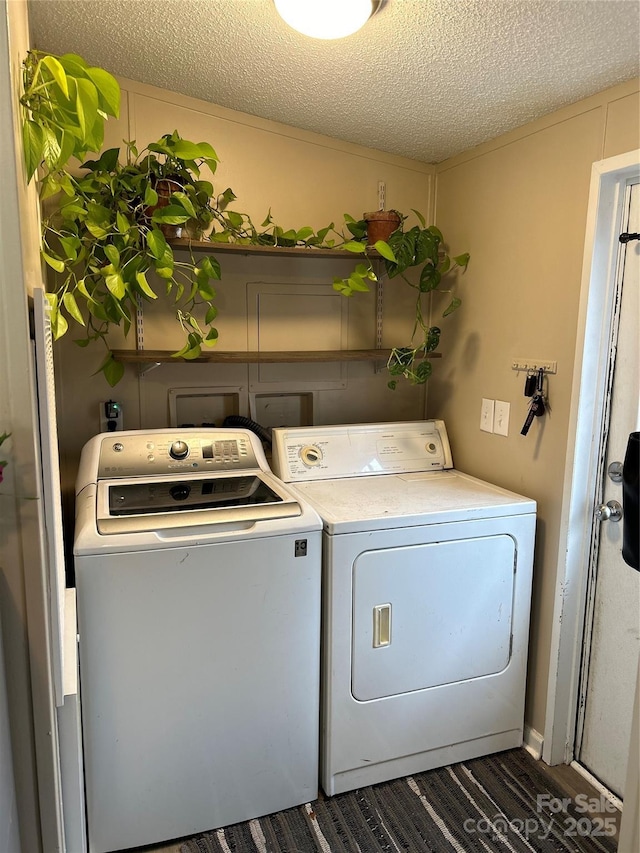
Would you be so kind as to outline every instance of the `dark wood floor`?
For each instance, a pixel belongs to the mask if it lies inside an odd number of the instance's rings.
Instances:
[[[568,765],[558,765],[552,768],[539,760],[539,767],[565,792],[567,797],[574,799],[578,794],[582,794],[591,799],[600,797],[600,792],[586,779],[572,767]],[[169,842],[163,845],[139,848],[128,853],[179,853],[184,840]],[[603,817],[614,818],[616,825],[616,840],[620,824],[621,812],[617,810],[613,812],[602,813]],[[595,812],[589,814],[590,819],[599,813]]]

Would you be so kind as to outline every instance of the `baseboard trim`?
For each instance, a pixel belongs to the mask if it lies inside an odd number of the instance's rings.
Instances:
[[[541,759],[544,742],[543,736],[536,730],[525,724],[523,736],[523,742],[524,748],[537,760]]]
[[[571,762],[570,766],[585,779],[600,793],[616,807],[619,811],[623,811],[623,803],[621,799],[604,785],[598,778],[593,775],[582,765],[575,760]]]

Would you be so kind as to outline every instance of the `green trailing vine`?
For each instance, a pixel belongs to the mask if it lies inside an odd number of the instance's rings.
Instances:
[[[366,263],[359,264],[347,278],[334,280],[334,289],[346,296],[369,290],[369,282],[377,280],[371,249],[381,256],[387,276],[391,279],[398,277],[416,291],[415,320],[410,342],[407,346],[392,348],[387,364],[391,379],[387,385],[394,391],[401,376],[413,384],[424,384],[432,373],[432,362],[425,357],[436,349],[439,344],[441,329],[427,322],[428,313],[427,296],[435,292],[451,294],[450,301],[442,316],[446,317],[461,306],[461,299],[453,294],[451,289],[441,287],[444,277],[456,269],[466,270],[470,257],[468,253],[452,257],[445,251],[443,235],[436,226],[427,226],[424,216],[418,210],[413,210],[420,223],[406,230],[404,226],[407,217],[400,213],[401,223],[386,241],[377,241],[372,248],[368,246],[366,236],[367,222],[345,215],[345,222],[353,238],[342,247],[365,256]],[[407,271],[417,269],[418,274],[417,282],[407,276]]]
[[[442,233],[415,211],[421,225],[404,230],[405,216],[388,240],[367,247],[366,222],[344,214],[346,236],[332,223],[316,231],[309,226],[286,230],[276,223],[270,211],[258,228],[249,215],[231,208],[237,197],[230,187],[217,195],[211,182],[201,177],[204,166],[214,175],[219,159],[209,142],[192,143],[173,131],[139,151],[134,140],[102,152],[105,120],[119,115],[120,91],[117,81],[103,69],[89,66],[79,55],[69,54],[57,57],[32,50],[23,62],[23,139],[27,181],[37,178],[41,200],[56,196],[53,212],[42,219],[42,258],[55,274],[46,294],[55,339],[67,333],[71,320],[86,333],[75,342],[82,347],[101,340],[107,351],[99,369],[112,387],[121,379],[125,366],[114,359],[107,338],[113,324],[130,331],[139,302],[158,299],[158,282],[176,307],[176,318],[184,334],[184,345],[173,355],[190,360],[218,341],[214,282],[221,278],[220,266],[214,254],[217,243],[273,246],[339,248],[364,256],[347,278],[334,280],[334,289],[346,297],[368,290],[370,282],[378,280],[373,258],[381,258],[388,278],[400,277],[416,291],[416,318],[410,345],[392,349],[388,364],[393,389],[401,376],[415,384],[426,382],[432,365],[425,357],[438,346],[440,329],[427,323],[426,295],[439,290],[443,276],[458,267],[467,268],[468,253],[451,258],[444,250]],[[183,228],[191,239],[210,240],[213,253],[196,258],[189,248],[187,261],[176,258],[170,240]],[[443,316],[447,316],[461,304],[454,295]],[[414,267],[419,268],[417,282],[405,274]],[[72,170],[68,164],[74,158],[82,164]],[[97,159],[85,159],[89,153],[100,153]]]

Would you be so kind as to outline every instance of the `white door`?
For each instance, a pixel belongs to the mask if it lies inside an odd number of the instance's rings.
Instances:
[[[594,520],[590,573],[592,579],[586,626],[576,741],[576,759],[616,794],[623,796],[630,737],[633,700],[640,647],[640,574],[627,565],[622,558],[622,522],[614,520],[615,514],[610,519]],[[639,429],[640,359],[638,339],[640,312],[640,240],[626,243],[620,254],[620,293],[617,303],[617,333],[612,342],[612,361],[609,386],[611,390],[605,429],[602,439],[602,468],[601,503],[622,502],[622,484],[613,480],[608,472],[613,462],[623,463],[629,433]],[[640,232],[640,184],[629,187],[629,215],[624,230],[628,232]]]

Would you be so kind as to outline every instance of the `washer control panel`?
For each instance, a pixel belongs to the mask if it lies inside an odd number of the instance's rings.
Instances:
[[[273,433],[273,449],[272,470],[286,482],[351,477],[382,474],[440,470],[454,467],[444,421],[432,420],[422,422],[327,426],[292,428],[274,428]]]
[[[218,472],[262,468],[258,456],[263,457],[261,445],[257,450],[252,439],[260,445],[259,440],[245,430],[216,429],[207,431],[189,430],[134,432],[119,432],[102,436],[99,449],[98,475],[100,479],[181,473],[214,471]]]

